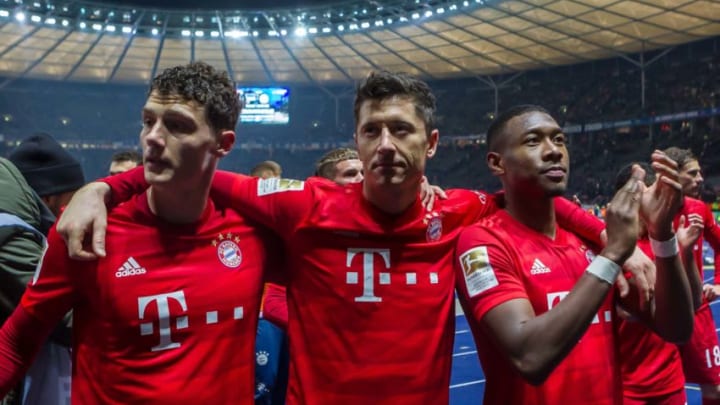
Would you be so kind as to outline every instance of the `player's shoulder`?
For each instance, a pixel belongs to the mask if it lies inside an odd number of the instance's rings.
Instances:
[[[486,242],[488,243],[495,242],[501,243],[511,238],[504,216],[497,212],[480,219],[476,222],[465,227],[460,235],[460,239],[461,243],[467,243],[471,241],[475,243]]]
[[[700,213],[705,212],[708,208],[706,204],[703,201],[690,197],[685,196],[683,203],[687,208],[689,212],[694,213]]]
[[[437,204],[442,207],[448,209],[467,207],[469,205],[477,206],[490,205],[494,205],[494,195],[483,192],[483,191],[463,189],[450,189],[446,191],[447,199],[437,199]]]

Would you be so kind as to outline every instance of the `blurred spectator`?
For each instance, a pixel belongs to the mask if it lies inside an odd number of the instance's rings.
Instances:
[[[109,175],[115,175],[121,173],[134,168],[142,164],[142,157],[140,153],[136,151],[132,150],[128,150],[115,153],[112,157],[109,169]]]

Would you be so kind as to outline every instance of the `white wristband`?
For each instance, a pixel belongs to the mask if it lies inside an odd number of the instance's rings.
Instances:
[[[673,237],[668,240],[664,241],[659,241],[649,238],[653,254],[658,258],[668,258],[676,256],[679,254],[679,248],[677,240],[674,234]]]
[[[596,256],[594,260],[590,264],[586,270],[590,274],[612,285],[617,277],[621,270],[620,266],[611,260],[602,256]]]

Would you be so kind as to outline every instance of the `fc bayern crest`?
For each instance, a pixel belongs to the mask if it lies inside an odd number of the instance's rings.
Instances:
[[[225,235],[221,233],[217,238],[212,241],[212,245],[217,247],[217,255],[219,260],[226,266],[230,268],[236,268],[242,263],[242,254],[238,244],[240,238],[229,232]]]
[[[427,241],[432,242],[436,241],[440,239],[442,235],[442,217],[434,215],[427,221],[427,228],[426,237]]]

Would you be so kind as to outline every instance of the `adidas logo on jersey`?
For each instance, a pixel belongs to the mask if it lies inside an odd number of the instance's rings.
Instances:
[[[536,258],[534,261],[529,274],[533,275],[549,273],[552,271],[538,259]]]
[[[147,272],[145,268],[140,266],[137,262],[133,257],[129,257],[117,271],[115,274],[117,278],[126,277],[145,274]]]

